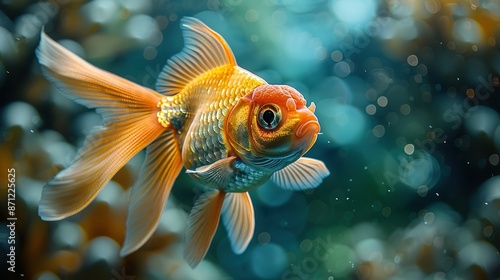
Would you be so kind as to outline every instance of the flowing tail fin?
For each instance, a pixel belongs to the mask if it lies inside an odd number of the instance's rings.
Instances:
[[[59,220],[79,212],[91,202],[119,169],[135,155],[160,136],[166,130],[157,121],[157,105],[162,96],[154,91],[143,87],[100,69],[96,68],[58,44],[42,32],[40,44],[37,50],[37,55],[43,71],[47,78],[52,81],[63,94],[81,104],[94,109],[102,115],[104,126],[95,128],[87,138],[71,165],[59,173],[44,186],[39,208],[39,214],[43,220]]]

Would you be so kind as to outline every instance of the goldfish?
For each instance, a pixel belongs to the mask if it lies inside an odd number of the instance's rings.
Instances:
[[[206,255],[218,226],[221,216],[233,251],[238,255],[244,252],[253,236],[255,224],[254,211],[249,192],[270,180],[279,187],[289,190],[301,190],[317,188],[330,173],[322,161],[303,156],[314,144],[321,129],[312,102],[308,107],[302,94],[288,85],[271,85],[258,76],[238,66],[232,51],[222,36],[197,19],[186,17],[180,20],[184,41],[183,50],[168,60],[158,77],[155,91],[93,66],[54,41],[42,29],[40,42],[36,52],[43,73],[63,94],[76,102],[93,109],[102,116],[102,124],[92,129],[70,165],[55,175],[43,188],[39,206],[39,216],[46,221],[60,220],[77,213],[89,205],[112,178],[133,156],[145,149],[146,155],[137,179],[130,192],[125,239],[119,255],[125,256],[139,249],[152,235],[157,227],[166,202],[177,176],[183,170],[207,189],[195,202],[188,218],[184,241],[184,259],[194,269]]]

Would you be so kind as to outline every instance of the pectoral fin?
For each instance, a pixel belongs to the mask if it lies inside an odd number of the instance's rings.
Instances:
[[[221,191],[212,191],[203,194],[196,202],[188,218],[188,226],[185,237],[184,258],[192,268],[196,267],[206,254],[218,226],[221,211],[226,193]]]
[[[233,171],[232,166],[232,162],[237,158],[233,156],[221,159],[209,165],[199,167],[194,170],[186,170],[186,173],[191,174],[200,179],[202,183],[208,186],[219,188],[226,186],[231,175]]]
[[[297,161],[274,173],[271,178],[274,183],[283,189],[292,190],[302,190],[315,188],[322,183],[323,179],[327,177],[330,173],[322,161],[305,157],[300,157]]]
[[[246,249],[253,236],[255,224],[254,211],[250,197],[247,191],[243,193],[228,193],[224,202],[222,212],[222,217],[223,223],[227,230],[232,249],[237,254],[243,253]]]

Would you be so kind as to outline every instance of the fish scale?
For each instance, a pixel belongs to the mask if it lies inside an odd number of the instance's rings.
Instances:
[[[211,164],[218,160],[225,158],[230,154],[229,147],[225,140],[224,125],[224,120],[230,108],[236,103],[238,99],[246,95],[258,85],[265,83],[261,78],[237,66],[223,66],[206,73],[194,80],[182,91],[173,97],[170,104],[161,104],[166,107],[172,104],[186,104],[182,114],[174,113],[167,110],[162,117],[169,123],[183,123],[182,127],[178,128],[180,148],[183,152],[183,163],[186,168],[192,169]],[[180,110],[174,106],[169,110]],[[183,144],[188,146],[182,148]]]

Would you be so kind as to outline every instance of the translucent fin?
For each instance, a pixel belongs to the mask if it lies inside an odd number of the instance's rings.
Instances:
[[[71,165],[59,173],[43,187],[39,208],[39,214],[43,220],[59,220],[79,212],[91,202],[118,170],[136,154],[160,135],[164,128],[159,125],[155,114],[145,115],[137,114],[129,114],[129,121],[118,126],[95,128],[87,139]]]
[[[240,254],[244,252],[252,238],[254,231],[255,223],[253,206],[248,192],[242,193],[228,193],[224,202],[222,210],[222,221],[227,230],[232,249],[236,254]]]
[[[195,268],[204,257],[207,252],[218,225],[222,206],[224,201],[225,193],[221,191],[213,191],[202,194],[195,204],[188,218],[188,228],[186,232],[185,241],[184,257],[191,267]]]
[[[173,130],[167,130],[147,148],[146,159],[140,173],[139,178],[132,189],[130,202],[126,226],[126,237],[120,255],[125,256],[139,249],[150,237],[156,229],[172,186],[182,167],[182,162],[181,157]]]
[[[185,46],[181,52],[168,60],[163,70],[159,75],[156,86],[156,90],[161,93],[167,95],[173,95],[179,92],[190,82],[200,75],[208,71],[224,65],[230,65],[235,66],[236,62],[233,54],[230,48],[224,39],[217,33],[197,19],[189,17],[184,17],[181,21]]]
[[[118,170],[137,153],[144,148],[160,135],[165,129],[158,123],[156,113],[157,109],[156,105],[161,98],[159,94],[95,67],[89,64],[55,42],[42,32],[40,44],[37,50],[37,55],[43,70],[47,77],[68,97],[90,108],[95,108],[103,117],[105,126],[93,129],[71,165],[59,173],[49,182],[43,188],[39,209],[39,215],[45,220],[58,220],[77,213],[90,203]]]
[[[283,189],[292,190],[302,190],[315,188],[321,184],[324,178],[326,178],[330,173],[322,161],[305,157],[300,157],[297,161],[274,173],[271,178],[274,183]]]
[[[161,100],[162,96],[154,91],[141,86],[108,72],[93,66],[60,45],[54,41],[42,31],[40,43],[36,51],[39,62],[43,65],[42,69],[45,75],[64,95],[89,108],[96,108],[98,113],[102,115],[105,124],[115,121],[127,121],[129,118],[128,114],[132,113],[143,112],[148,113],[157,109],[157,103]]]
[[[200,167],[195,170],[187,170],[185,173],[192,174],[200,179],[202,183],[208,186],[219,188],[224,187],[228,185],[228,181],[233,171],[232,166],[232,162],[237,158],[233,156],[221,159],[217,161],[210,165]]]

